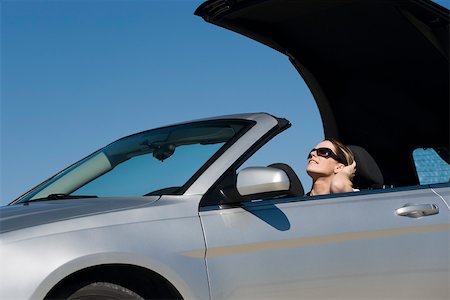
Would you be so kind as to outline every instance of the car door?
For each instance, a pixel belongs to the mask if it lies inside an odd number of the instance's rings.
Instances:
[[[282,298],[305,299],[449,299],[449,227],[450,213],[444,201],[429,188],[417,187],[413,189],[394,189],[302,198],[259,200],[243,203],[236,207],[216,206],[201,207],[200,212],[207,248],[206,259],[212,299],[278,299]],[[418,217],[418,211],[425,211],[430,215]]]

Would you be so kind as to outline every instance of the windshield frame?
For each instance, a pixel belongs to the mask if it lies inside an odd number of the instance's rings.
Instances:
[[[176,192],[168,193],[168,195],[182,195],[198,178],[208,167],[212,164],[230,147],[255,125],[256,125],[256,121],[247,119],[229,118],[225,118],[223,119],[210,119],[184,123],[180,123],[168,126],[160,127],[135,133],[121,138],[114,141],[65,168],[33,188],[10,203],[9,205],[11,205],[33,201],[35,196],[50,185],[95,156],[101,153],[110,146],[121,141],[140,135],[147,134],[161,130],[170,130],[179,127],[179,128],[191,126],[204,126],[209,125],[213,126],[222,125],[241,125],[242,127],[211,156],[200,167]],[[121,198],[125,198],[127,197],[117,196]],[[100,196],[99,198],[104,198]]]

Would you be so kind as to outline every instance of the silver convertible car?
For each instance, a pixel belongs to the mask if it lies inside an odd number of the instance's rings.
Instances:
[[[357,192],[308,197],[294,170],[279,156],[264,165],[248,165],[248,161],[276,136],[292,126],[288,120],[265,113],[248,113],[211,118],[182,123],[130,135],[112,143],[65,169],[1,209],[0,299],[376,299],[450,299],[450,263],[449,98],[449,10],[427,0],[302,0],[296,1],[212,0],[202,4],[194,13],[208,22],[247,36],[286,55],[311,89],[323,120],[325,136],[337,138],[350,146],[356,156],[357,172],[354,181]]]

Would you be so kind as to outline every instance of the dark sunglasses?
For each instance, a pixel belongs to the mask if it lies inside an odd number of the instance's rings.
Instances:
[[[315,151],[318,156],[326,158],[330,158],[330,157],[343,164],[346,165],[346,163],[343,159],[338,156],[329,148],[313,148],[309,153],[307,158],[309,159],[312,157],[311,153]]]

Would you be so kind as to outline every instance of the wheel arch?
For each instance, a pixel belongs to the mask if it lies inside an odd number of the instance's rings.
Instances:
[[[52,287],[43,299],[57,299],[66,298],[79,289],[84,286],[94,282],[110,282],[124,287],[138,294],[146,299],[181,299],[183,298],[177,288],[165,278],[161,275],[147,268],[135,265],[122,263],[111,263],[92,266],[81,269],[65,277]]]

